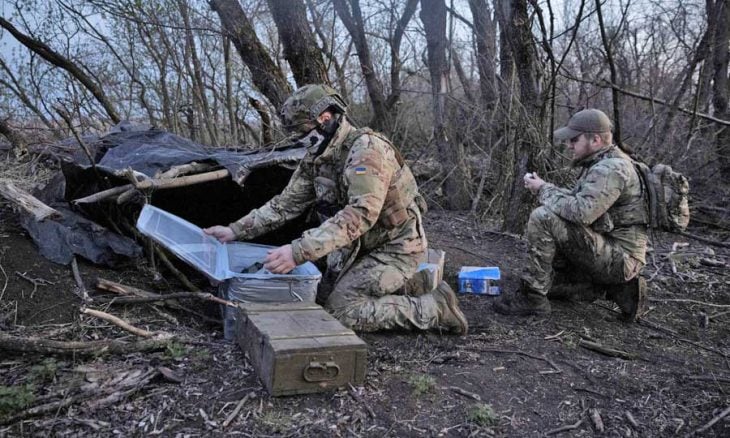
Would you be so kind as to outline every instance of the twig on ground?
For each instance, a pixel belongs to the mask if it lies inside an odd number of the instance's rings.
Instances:
[[[706,381],[715,382],[730,383],[730,376],[725,376],[705,375],[694,375],[688,376],[685,378],[689,380]]]
[[[680,235],[691,238],[698,241],[711,245],[716,246],[727,248],[730,248],[730,243],[722,242],[706,238],[689,233],[685,232],[679,232]]]
[[[200,299],[210,301],[231,307],[238,307],[238,305],[234,302],[219,298],[209,293],[201,292],[174,292],[176,293],[162,294],[155,294],[155,296],[127,296],[114,298],[108,301],[109,304],[123,304],[140,303],[162,301],[183,299],[190,298]]]
[[[455,392],[459,394],[473,399],[477,401],[481,401],[482,400],[481,396],[477,394],[456,386],[450,386],[448,388]]]
[[[603,421],[599,411],[597,408],[593,408],[589,409],[589,415],[592,422],[597,432],[602,433],[605,429]]]
[[[29,277],[26,273],[22,273],[17,271],[14,274],[32,284],[34,286],[33,290],[30,295],[31,299],[37,290],[38,286],[43,286],[52,285],[56,283],[49,281],[42,278],[35,278]]]
[[[628,411],[624,411],[624,416],[634,429],[638,430],[639,428],[639,424],[631,413],[631,412],[627,410]]]
[[[516,354],[547,362],[556,372],[562,372],[562,370],[551,360],[545,356],[539,356],[535,355],[525,352],[517,350],[511,350],[491,349],[478,349],[479,351],[486,352],[500,353],[509,354]]]
[[[369,405],[357,392],[351,383],[348,383],[348,391],[352,398],[356,400],[358,403],[362,404],[364,408],[365,408],[372,419],[376,419],[375,413]]]
[[[638,359],[638,355],[615,349],[604,346],[598,343],[589,341],[584,339],[579,340],[579,345],[587,349],[612,357],[615,357],[630,360]]]
[[[104,320],[113,324],[123,329],[124,330],[141,337],[150,337],[155,336],[155,333],[135,327],[123,320],[119,318],[108,313],[92,309],[82,308],[81,313],[89,315]]]
[[[654,298],[652,297],[648,299],[653,302],[675,302],[695,304],[701,305],[709,307],[720,308],[730,308],[730,305],[727,305],[711,303],[690,299],[682,299],[660,298]]]
[[[9,351],[49,354],[67,354],[71,355],[86,354],[92,355],[103,354],[126,354],[136,352],[144,352],[165,349],[171,339],[147,339],[140,341],[128,343],[116,340],[82,341],[56,341],[43,338],[31,337],[26,338],[10,335],[0,332],[0,350]]]
[[[82,278],[79,270],[77,260],[75,256],[72,258],[71,267],[73,276],[75,281],[77,285],[78,290],[81,295],[82,300],[87,303],[92,301],[91,297],[89,296],[88,291]]]
[[[222,426],[224,429],[228,427],[231,422],[235,420],[245,403],[250,399],[255,398],[256,394],[254,391],[250,392],[240,400],[230,415],[226,418],[222,424]]]
[[[701,434],[710,428],[719,421],[730,414],[730,406],[729,406],[719,414],[713,418],[706,424],[700,428],[694,431],[690,436],[695,435]]]
[[[564,426],[554,429],[550,430],[545,433],[547,435],[551,435],[556,434],[567,431],[573,430],[578,428],[583,424],[584,420],[582,419],[571,425],[568,425]]]

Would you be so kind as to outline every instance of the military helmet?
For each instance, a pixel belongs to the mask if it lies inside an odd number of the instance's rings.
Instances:
[[[342,113],[346,112],[347,105],[344,100],[334,88],[324,84],[312,84],[299,87],[284,103],[280,112],[283,125],[286,130],[291,131],[301,131],[305,132],[311,130],[318,116],[324,111],[331,107]]]

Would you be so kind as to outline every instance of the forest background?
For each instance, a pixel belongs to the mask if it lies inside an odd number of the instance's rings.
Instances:
[[[5,1],[0,5],[3,49],[0,58],[0,130],[20,156],[30,145],[48,143],[78,133],[102,133],[122,120],[149,124],[215,147],[258,148],[284,138],[276,112],[294,88],[309,83],[330,83],[348,100],[352,119],[388,134],[417,168],[427,169],[421,184],[432,205],[499,218],[506,231],[521,232],[533,200],[520,181],[526,171],[536,171],[545,179],[569,184],[568,160],[550,136],[575,111],[588,107],[601,108],[614,119],[616,142],[651,164],[663,162],[688,175],[693,191],[701,192],[720,176],[730,176],[730,142],[728,104],[728,7],[723,0],[563,0],[209,0],[97,0]]]

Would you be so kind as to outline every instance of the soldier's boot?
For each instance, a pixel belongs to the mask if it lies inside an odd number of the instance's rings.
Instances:
[[[549,314],[551,310],[551,306],[547,297],[534,291],[523,284],[523,286],[512,294],[501,295],[495,302],[494,307],[495,311],[504,315],[520,316],[539,315],[545,315]]]
[[[435,300],[438,306],[438,327],[447,330],[453,334],[462,335],[466,335],[468,331],[468,322],[465,316],[462,312],[459,307],[457,296],[451,287],[446,282],[442,281],[436,289],[432,293]]]
[[[617,304],[621,312],[621,319],[628,322],[634,322],[646,311],[647,305],[647,289],[646,280],[642,277],[637,277],[626,283],[615,285],[611,285],[607,287],[606,298]]]
[[[593,302],[599,299],[605,298],[605,290],[595,286],[593,283],[585,282],[579,283],[566,283],[554,284],[546,296],[551,300],[561,300],[575,302]]]

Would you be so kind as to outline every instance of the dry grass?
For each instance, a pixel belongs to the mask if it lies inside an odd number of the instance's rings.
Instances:
[[[19,159],[15,157],[12,153],[0,154],[0,180],[7,180],[11,181],[19,188],[25,191],[30,192],[37,188],[44,186],[51,178],[56,171],[55,169],[50,169],[40,161],[40,156],[30,157],[26,156]]]

